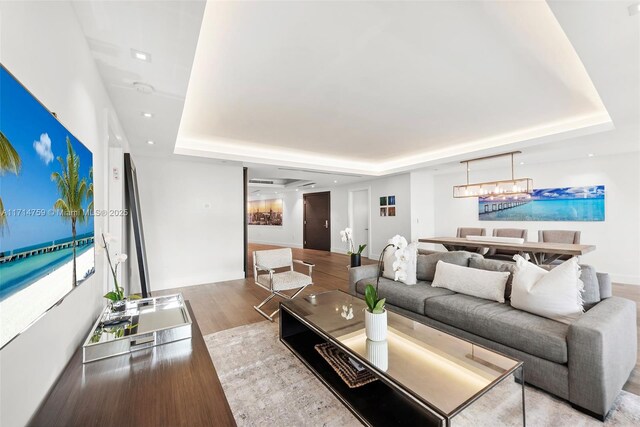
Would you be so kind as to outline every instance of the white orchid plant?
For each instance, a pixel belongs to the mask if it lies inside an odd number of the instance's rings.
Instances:
[[[387,248],[391,247],[395,248],[394,255],[394,260],[392,266],[394,273],[395,280],[405,281],[408,275],[408,263],[410,254],[408,250],[409,244],[404,236],[396,235],[388,240],[387,244],[380,255],[378,263],[378,272],[375,287],[371,284],[367,284],[365,288],[365,301],[367,305],[367,309],[374,314],[379,314],[384,313],[384,309],[386,298],[379,298],[378,292],[379,280],[382,269],[382,262]]]
[[[394,272],[394,276],[396,281],[402,281],[406,280],[407,276],[408,262],[408,254],[407,250],[408,244],[407,240],[402,236],[396,235],[387,242],[394,246],[395,250],[394,255],[395,259],[392,265]]]
[[[107,259],[114,281],[115,290],[111,291],[104,295],[104,298],[111,300],[113,302],[125,300],[124,288],[119,286],[117,278],[117,273],[119,265],[123,263],[127,260],[127,255],[123,253],[119,254],[116,254],[112,257],[110,253],[109,246],[110,243],[117,240],[109,233],[101,233],[102,239],[102,243],[99,243],[98,248],[98,252],[105,252]],[[137,299],[141,297],[136,295],[130,295],[128,299]]]
[[[362,254],[363,250],[366,248],[367,244],[359,245],[357,252],[355,249],[355,245],[353,241],[353,232],[351,228],[346,228],[340,231],[341,241],[348,243],[349,248],[348,255],[357,254]]]

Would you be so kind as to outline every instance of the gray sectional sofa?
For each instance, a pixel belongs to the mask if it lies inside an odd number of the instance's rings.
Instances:
[[[421,322],[524,361],[525,381],[570,402],[573,406],[600,419],[604,419],[635,365],[637,357],[636,307],[634,301],[613,296],[609,274],[597,273],[592,266],[582,265],[581,278],[585,285],[583,296],[586,312],[575,323],[566,324],[525,312],[511,307],[508,302],[504,304],[453,292],[447,289],[430,287],[438,260],[472,268],[513,272],[514,263],[485,259],[481,255],[464,251],[448,252],[420,251],[418,257],[418,283],[411,286],[380,277],[379,294],[386,299],[388,308]],[[367,283],[376,284],[377,264],[349,269],[349,292],[362,298]],[[506,294],[510,294],[510,282]]]

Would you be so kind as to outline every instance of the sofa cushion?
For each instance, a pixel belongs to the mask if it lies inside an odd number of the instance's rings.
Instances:
[[[567,324],[574,322],[582,316],[584,311],[582,298],[583,284],[580,278],[580,268],[575,257],[568,260],[550,271],[537,266],[516,254],[516,268],[512,288],[511,303],[512,307]]]
[[[407,285],[401,282],[396,282],[392,280],[381,277],[378,290],[379,297],[386,298],[386,302],[390,304],[419,314],[424,315],[425,301],[427,299],[440,296],[454,295],[454,292],[441,288],[432,288],[429,283],[422,281],[418,281],[416,285]],[[374,278],[360,280],[356,284],[356,292],[363,295],[367,284],[373,284],[375,287],[376,279]]]
[[[441,252],[429,254],[430,255],[419,254],[417,260],[417,280],[427,281],[432,282],[435,275],[436,267],[438,260],[448,263],[466,267],[469,263],[469,259],[472,255],[471,253],[464,251],[453,251],[451,252]]]
[[[474,269],[438,261],[435,276],[431,287],[445,288],[455,292],[499,302],[504,303],[505,286],[510,273],[506,272],[491,271]]]
[[[469,267],[488,271],[509,272],[510,274],[506,284],[505,293],[505,299],[508,300],[511,294],[511,286],[513,278],[513,274],[515,271],[515,263],[509,263],[496,260],[489,259],[485,259],[480,257],[472,257],[469,261]]]
[[[508,305],[460,294],[425,299],[425,314],[431,318],[510,347],[547,360],[558,363],[568,363],[566,338],[569,325],[515,309]]]

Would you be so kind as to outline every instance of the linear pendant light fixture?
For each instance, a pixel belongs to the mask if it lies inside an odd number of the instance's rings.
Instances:
[[[466,169],[467,183],[464,185],[453,186],[453,198],[498,196],[517,195],[527,195],[533,192],[533,180],[530,178],[515,178],[514,167],[514,154],[521,154],[520,150],[506,153],[471,159],[459,162],[465,165]],[[506,156],[511,156],[511,179],[488,182],[474,183],[469,183],[470,162],[479,161]]]

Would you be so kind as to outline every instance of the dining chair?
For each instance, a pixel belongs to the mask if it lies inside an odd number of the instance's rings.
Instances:
[[[500,229],[493,229],[493,237],[499,237],[522,238],[526,242],[528,233],[526,229],[504,228]],[[516,251],[504,249],[496,248],[490,248],[485,257],[487,258],[503,260],[509,261],[513,261],[513,256],[517,254],[521,254],[521,251]]]
[[[457,230],[456,237],[461,238],[465,238],[468,236],[486,236],[486,228],[462,227],[458,227]],[[462,245],[460,246],[454,246],[455,250],[462,250],[470,252],[480,253],[480,254],[484,253],[486,249],[484,248],[467,247]]]
[[[292,258],[292,250],[288,248],[274,250],[254,251],[253,256],[254,264],[253,264],[255,284],[270,292],[270,295],[258,305],[253,308],[263,316],[273,322],[273,318],[280,309],[277,309],[269,315],[262,310],[263,306],[276,296],[286,299],[293,299],[297,296],[308,286],[313,284],[312,273],[314,264]],[[294,270],[294,263],[300,264],[308,267],[308,274],[301,273]],[[291,295],[284,294],[282,291],[293,290],[297,291]]]
[[[538,242],[556,243],[577,244],[580,244],[581,231],[573,230],[538,230]],[[570,255],[561,255],[551,264],[560,263],[569,259],[573,256]],[[544,255],[541,262],[544,263]]]

